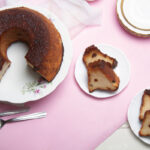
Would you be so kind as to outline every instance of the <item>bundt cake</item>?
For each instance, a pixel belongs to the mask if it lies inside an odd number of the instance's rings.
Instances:
[[[143,96],[142,97],[142,103],[140,108],[140,112],[139,119],[142,120],[144,119],[144,115],[147,110],[150,110],[150,90],[146,89],[144,92]]]
[[[139,135],[142,136],[150,136],[150,110],[149,110],[145,112],[144,118],[142,124],[142,126],[139,132]]]
[[[117,66],[117,61],[116,59],[109,56],[101,52],[96,46],[92,45],[93,46],[90,46],[87,48],[86,49],[83,56],[83,61],[86,66],[87,67],[89,63],[91,63],[98,60],[104,60],[106,62],[110,63],[113,69],[114,68]]]
[[[118,89],[120,81],[118,76],[115,73],[112,68],[110,64],[102,60],[99,60],[89,64],[87,68],[88,72],[88,86],[89,92],[92,92],[96,90],[97,90],[114,91]]]
[[[7,56],[7,49],[12,42],[21,41],[26,43],[29,47],[29,49],[25,57],[29,66],[30,66],[44,78],[48,81],[50,81],[54,79],[60,68],[62,62],[63,56],[63,46],[60,34],[59,33],[51,21],[43,15],[36,11],[25,7],[17,7],[15,8],[7,9],[0,11],[0,80],[11,63]]]

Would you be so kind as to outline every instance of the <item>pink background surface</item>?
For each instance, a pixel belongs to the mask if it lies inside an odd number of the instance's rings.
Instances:
[[[11,124],[6,125],[0,132],[0,150],[66,150],[92,150],[109,136],[126,121],[127,110],[130,102],[137,92],[144,88],[150,86],[150,73],[149,69],[150,63],[149,59],[150,53],[150,39],[144,39],[135,37],[129,34],[120,27],[117,19],[115,10],[116,6],[116,0],[100,0],[91,5],[94,7],[102,8],[103,13],[102,24],[100,27],[90,27],[83,30],[77,37],[73,39],[73,47],[74,53],[72,63],[68,74],[65,79],[52,94],[36,102],[27,103],[26,105],[31,107],[30,112],[46,111],[48,114],[46,118],[32,121],[29,121]],[[106,99],[96,99],[89,96],[82,92],[82,91],[77,84],[74,77],[74,69],[77,58],[82,51],[88,46],[95,43],[103,43],[111,45],[123,51],[128,58],[131,64],[131,79],[127,88],[117,96]],[[5,104],[0,104],[0,111],[1,111],[10,107]]]

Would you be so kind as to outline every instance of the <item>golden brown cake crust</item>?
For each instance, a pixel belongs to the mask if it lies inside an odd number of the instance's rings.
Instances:
[[[29,47],[28,53],[27,53],[25,57],[27,61],[33,68],[35,70],[43,76],[47,81],[51,81],[56,75],[60,68],[62,62],[63,54],[63,46],[62,41],[60,35],[55,27],[51,21],[49,20],[44,16],[36,11],[30,9],[25,7],[20,7],[16,8],[8,9],[1,11],[0,12],[0,70],[5,61],[9,62],[8,58],[7,57],[7,49],[10,44],[17,41],[22,41],[27,43]]]
[[[150,96],[150,90],[148,89],[147,88],[144,92],[144,94],[146,94]]]
[[[3,65],[4,65],[5,60],[2,58],[0,60],[0,70],[1,70]]]
[[[86,49],[83,56],[83,61],[87,68],[87,58],[88,60],[91,56],[91,59],[97,57],[97,60],[95,61],[99,60],[103,60],[108,62],[109,64],[110,62],[111,67],[114,68],[116,67],[118,62],[117,61],[116,59],[111,57],[106,54],[102,53],[95,45],[92,45],[87,48]]]

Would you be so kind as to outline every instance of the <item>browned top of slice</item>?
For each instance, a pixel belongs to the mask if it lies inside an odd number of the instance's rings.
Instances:
[[[144,92],[144,94],[150,95],[150,89],[146,89]]]
[[[109,56],[101,52],[96,46],[92,45],[93,46],[90,46],[87,48],[86,49],[83,56],[83,61],[87,67],[88,65],[88,64],[98,60],[104,60],[106,62],[111,63],[109,64],[113,67],[111,68],[115,68],[117,65],[117,61],[116,59]]]
[[[112,68],[111,69],[111,65],[110,64],[105,62],[106,61],[101,60],[97,60],[99,61],[96,61],[92,63],[91,62],[88,66],[89,70],[91,67],[92,71],[94,69],[95,70],[99,70],[100,69],[110,81],[116,83],[114,82],[119,82],[118,76],[117,78],[116,75]]]

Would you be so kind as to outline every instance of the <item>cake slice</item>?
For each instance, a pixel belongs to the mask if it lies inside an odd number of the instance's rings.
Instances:
[[[149,110],[145,112],[144,118],[142,124],[142,126],[139,132],[139,135],[142,136],[150,136],[150,110]]]
[[[117,90],[119,86],[120,81],[118,76],[116,74],[111,67],[111,65],[102,60],[97,60],[99,61],[96,61],[92,63],[91,63],[87,66],[88,74],[88,86],[89,92],[92,92],[96,90],[100,90],[113,91]]]
[[[117,61],[116,59],[109,56],[101,52],[96,46],[93,45],[87,48],[86,49],[83,56],[83,61],[86,66],[87,67],[89,63],[96,62],[94,61],[100,60],[104,60],[106,62],[110,63],[111,67],[114,68],[117,66]]]
[[[144,115],[147,110],[150,110],[150,90],[146,89],[144,92],[143,96],[142,97],[142,103],[140,108],[140,112],[139,119],[142,120],[144,119]]]

